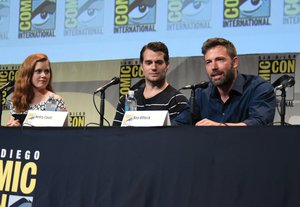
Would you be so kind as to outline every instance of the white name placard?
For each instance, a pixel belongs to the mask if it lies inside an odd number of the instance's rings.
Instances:
[[[130,126],[141,127],[161,126],[170,126],[171,124],[169,114],[167,110],[161,110],[159,111],[127,111],[124,116],[122,122],[121,126],[124,127]]]
[[[33,110],[29,110],[23,124],[23,126],[43,127],[58,127],[67,126],[67,120],[68,112],[64,111],[43,111]]]

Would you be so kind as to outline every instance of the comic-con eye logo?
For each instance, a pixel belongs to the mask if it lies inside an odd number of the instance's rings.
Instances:
[[[42,30],[47,29],[53,29],[55,25],[55,21],[56,3],[52,1],[45,1],[35,0],[31,1],[21,0],[20,5],[20,16],[19,31],[39,30],[40,29]]]
[[[223,26],[225,27],[246,26],[269,25],[270,9],[270,0],[224,0],[224,21]]]
[[[72,29],[76,28],[81,29],[85,28],[98,27],[103,25],[103,17],[104,1],[102,0],[87,0],[83,1],[77,0],[68,0],[67,2],[66,0],[65,11],[65,29]]]
[[[206,0],[187,0],[183,2],[183,5],[182,14],[186,16],[193,16],[198,14],[204,9],[205,5],[208,1]]]
[[[300,15],[300,0],[285,0],[284,3],[284,14],[285,16],[296,15]]]
[[[19,31],[18,38],[27,38],[46,37],[50,37],[54,36],[55,25],[56,11],[56,0],[48,0],[44,1],[40,0],[20,0],[19,26]]]
[[[155,10],[156,0],[141,0],[143,1],[137,0],[132,1],[122,0],[116,0],[115,11],[115,25],[122,25],[140,23],[140,24],[147,23],[155,23]]]
[[[285,0],[284,3],[284,10],[283,23],[286,24],[299,24],[300,22],[300,0]]]
[[[8,1],[4,2],[1,2],[0,0],[0,39],[6,39],[8,38],[7,34],[9,31],[9,18],[10,10],[9,3]]]
[[[248,17],[269,16],[270,9],[269,0],[225,0],[224,11],[224,18],[228,18],[230,19],[235,18]]]
[[[5,5],[7,4],[5,3],[0,2],[0,24],[4,24],[2,23],[6,21],[4,20],[9,17],[9,9],[10,9],[9,5]]]
[[[183,0],[185,1],[179,0],[169,0],[168,3],[168,21],[171,22],[179,22],[185,19],[186,18],[193,18],[193,17],[198,15],[202,12],[205,12],[205,8],[209,1],[207,0]]]
[[[247,1],[242,2],[240,6],[240,12],[241,16],[252,16],[254,15],[255,17],[255,13],[260,12],[258,11],[262,10],[263,6],[263,0],[247,0],[249,1],[245,0]]]
[[[115,3],[115,11],[114,26],[115,24],[114,32],[116,33],[123,32],[131,32],[148,31],[152,31],[155,29],[148,26],[150,25],[154,25],[155,24],[156,12],[156,0],[116,0]],[[139,25],[139,27],[132,27],[136,25]]]
[[[211,15],[211,1],[209,0],[168,0],[168,30],[194,29],[204,28],[208,28],[209,26]]]
[[[134,0],[129,6],[128,17],[129,15],[129,24],[133,24],[138,23],[142,24],[151,23],[155,23],[155,10],[156,0],[152,0],[146,1],[148,0],[140,1]]]

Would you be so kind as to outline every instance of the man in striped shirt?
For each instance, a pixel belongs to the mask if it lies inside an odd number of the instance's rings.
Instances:
[[[145,77],[145,87],[140,88],[135,93],[135,97],[137,100],[137,110],[168,110],[170,116],[171,122],[180,113],[185,110],[190,110],[187,106],[188,99],[181,93],[170,85],[166,80],[166,74],[168,70],[170,65],[168,48],[164,43],[160,42],[150,42],[141,49],[140,56],[140,60],[141,68]],[[118,104],[113,126],[120,126],[125,112],[124,108],[125,102],[125,97],[123,96],[120,100]]]

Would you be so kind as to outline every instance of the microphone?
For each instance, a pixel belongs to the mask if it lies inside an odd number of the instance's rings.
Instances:
[[[140,88],[141,86],[145,84],[145,79],[144,78],[140,80],[132,86],[131,85],[130,90],[133,90],[134,91]]]
[[[120,83],[120,78],[118,77],[113,77],[115,78],[111,78],[113,79],[108,83],[103,86],[99,87],[94,93],[95,94],[99,92],[100,91],[104,91],[104,90],[112,85],[114,85]]]
[[[208,87],[209,82],[203,81],[200,82],[200,83],[193,85],[188,85],[181,88],[180,90],[191,89],[195,89],[200,88],[204,89]]]
[[[0,87],[0,91],[2,91],[8,87],[14,86],[14,83],[16,82],[12,81],[8,81],[8,82]]]
[[[272,84],[275,89],[276,90],[280,90],[287,87],[291,87],[294,86],[295,82],[295,78],[292,76],[287,75],[283,75]]]

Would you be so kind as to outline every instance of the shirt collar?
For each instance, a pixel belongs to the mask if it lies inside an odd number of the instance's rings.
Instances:
[[[243,92],[244,87],[243,87],[245,84],[245,80],[243,76],[241,74],[237,73],[237,78],[232,88],[232,91],[235,91],[239,93],[240,94],[244,93]]]

